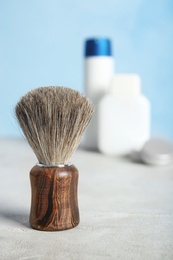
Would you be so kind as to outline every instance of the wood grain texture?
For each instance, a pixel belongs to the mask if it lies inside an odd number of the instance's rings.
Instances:
[[[78,225],[79,223],[78,196],[77,198],[78,174],[78,170],[74,165],[61,167],[41,167],[37,165],[32,168],[30,173],[31,189],[31,200],[30,223],[31,227],[35,229],[47,231],[53,231],[64,230],[72,228]]]

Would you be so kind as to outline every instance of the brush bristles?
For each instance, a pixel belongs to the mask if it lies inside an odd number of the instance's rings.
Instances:
[[[76,149],[79,143],[83,133],[87,126],[93,114],[93,109],[92,105],[88,99],[80,93],[69,88],[61,87],[43,87],[32,90],[24,96],[23,96],[16,106],[15,112],[22,130],[34,152],[40,164],[51,165],[68,164],[72,155]]]

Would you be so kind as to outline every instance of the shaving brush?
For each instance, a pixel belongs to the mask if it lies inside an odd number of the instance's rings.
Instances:
[[[77,91],[64,87],[42,87],[29,91],[17,104],[15,110],[19,124],[29,144],[33,150],[38,160],[38,164],[33,167],[30,172],[31,192],[30,226],[35,229],[49,231],[71,229],[79,224],[79,215],[77,190],[78,182],[78,169],[72,164],[70,164],[70,158],[78,146],[82,136],[93,114],[93,108],[91,103],[87,98]]]

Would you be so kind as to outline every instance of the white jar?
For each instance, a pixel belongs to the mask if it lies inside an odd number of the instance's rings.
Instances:
[[[88,98],[93,102],[95,109],[94,115],[87,130],[85,135],[84,144],[85,148],[92,150],[98,150],[98,103],[103,95],[107,92],[109,84],[114,72],[114,60],[112,56],[111,43],[109,39],[105,38],[94,38],[92,39],[88,39],[85,44],[85,50],[84,73],[84,77],[85,93]]]
[[[141,94],[141,89],[140,76],[133,74],[116,74],[113,78],[110,87],[110,92],[101,99],[99,103],[99,114],[98,127],[99,131],[98,136],[98,142],[99,150],[103,153],[109,155],[125,155],[129,153],[134,150],[140,150],[143,146],[145,142],[149,139],[150,135],[150,104],[146,97]]]

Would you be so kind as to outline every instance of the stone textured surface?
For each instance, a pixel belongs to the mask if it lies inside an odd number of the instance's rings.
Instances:
[[[10,260],[25,259],[53,259],[88,260],[127,259],[162,260],[173,259],[173,165],[162,167],[153,167],[145,165],[132,163],[127,159],[122,159],[106,157],[101,154],[78,150],[74,156],[72,161],[79,170],[79,195],[80,225],[76,228],[64,231],[54,232],[35,231],[29,226],[30,192],[29,171],[36,163],[36,159],[32,151],[26,143],[22,140],[0,138],[0,175],[1,179],[0,184],[0,259]]]

